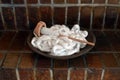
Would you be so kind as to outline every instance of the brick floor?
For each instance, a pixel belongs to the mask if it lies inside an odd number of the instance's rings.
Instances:
[[[110,42],[116,38],[113,37],[115,37],[119,38],[118,34],[114,33],[104,32],[95,32],[96,37],[98,38],[96,42],[96,46],[88,53],[84,55],[80,56],[76,58],[65,60],[53,59],[45,57],[39,54],[35,53],[31,50],[27,44],[27,36],[28,36],[30,32],[3,32],[5,33],[1,33],[0,42],[0,79],[3,80],[85,80],[83,79],[92,80],[99,80],[103,79],[108,80],[119,80],[120,78],[119,76],[120,72],[120,55],[119,48],[119,44],[112,42]],[[13,37],[4,37],[7,36],[10,35]],[[110,39],[110,41],[107,40]],[[4,44],[5,42],[5,45],[2,45]],[[111,37],[110,35],[111,33]],[[117,48],[116,46],[117,44]]]

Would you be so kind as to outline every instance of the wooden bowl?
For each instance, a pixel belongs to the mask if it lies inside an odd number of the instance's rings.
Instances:
[[[38,49],[32,46],[31,41],[34,36],[32,32],[28,37],[27,42],[30,48],[35,52],[46,57],[57,59],[70,59],[75,58],[84,54],[88,53],[94,46],[89,45],[85,45],[87,46],[81,49],[80,50],[80,51],[72,55],[66,56],[56,56],[50,55],[50,52],[45,52],[41,51]],[[96,39],[94,35],[91,31],[88,31],[88,35],[86,39],[91,42],[95,43],[96,41]]]

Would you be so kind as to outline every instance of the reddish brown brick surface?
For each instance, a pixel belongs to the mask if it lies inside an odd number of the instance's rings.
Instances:
[[[23,31],[19,31],[21,32],[16,33],[15,39],[13,40],[12,44],[9,49],[11,51],[19,51],[23,50],[25,43],[25,41],[28,35],[28,33]]]
[[[29,16],[29,26],[31,30],[33,30],[39,21],[40,19],[41,21],[40,13],[39,12],[39,8],[37,7],[28,7],[28,13],[30,13],[26,16]],[[38,14],[39,14],[39,15],[38,16]]]
[[[12,40],[12,39],[16,33],[17,32],[5,32],[1,35],[3,35],[0,40],[0,50],[8,50],[9,46],[10,48],[10,44]]]
[[[39,68],[50,68],[51,66],[51,59],[49,58],[45,58],[47,57],[41,56],[39,55],[37,62],[37,63],[36,67]]]
[[[93,13],[94,14],[93,21],[93,29],[102,29],[103,17],[105,8],[103,7],[95,7]],[[98,1],[103,1],[101,0],[100,0]]]
[[[51,80],[50,71],[49,69],[37,69],[36,72],[36,79],[39,80]]]
[[[84,73],[85,75],[84,71],[85,73],[85,69],[79,68],[77,69],[71,69],[70,72],[70,80],[84,80],[84,75],[85,77]]]
[[[46,22],[47,27],[49,27],[53,25],[51,24],[52,22],[53,10],[50,8],[52,7],[46,6],[43,7],[40,7],[41,20],[45,22]]]
[[[10,68],[15,69],[18,63],[18,62],[20,55],[19,53],[8,53],[6,57],[2,66],[4,68]]]
[[[17,80],[15,69],[1,69],[0,67],[0,80]]]
[[[97,3],[102,4],[100,3],[105,3],[105,0],[94,0],[94,3]]]
[[[78,19],[78,14],[79,8],[77,7],[68,7],[67,17],[68,15],[67,20],[67,24],[72,25],[76,24],[78,22],[77,17]],[[74,11],[74,16],[73,14]]]
[[[87,72],[87,80],[101,80],[102,69],[88,69]]]
[[[55,3],[60,4],[64,3],[64,0],[53,0],[54,2]]]
[[[81,0],[81,3],[91,3],[93,1],[91,0]]]
[[[88,67],[97,68],[102,68],[102,66],[103,66],[101,61],[100,54],[88,54],[86,57]]]
[[[0,53],[0,68],[3,61],[3,59],[5,55],[6,54]]]
[[[118,69],[106,69],[104,77],[104,80],[120,80],[120,75],[119,77],[120,71],[119,67]]]
[[[24,10],[26,10],[25,7],[17,7],[15,8],[16,16],[16,20],[18,25],[17,26],[19,30],[28,30],[27,23],[26,11]]]
[[[118,4],[119,1],[117,0],[112,1],[114,0],[108,0],[108,3],[113,4]]]
[[[67,0],[67,3],[78,3],[78,0]]]
[[[2,3],[11,3],[11,0],[6,0],[8,1],[4,0],[1,0]]]
[[[51,0],[41,0],[39,1],[43,4],[50,4],[51,2]]]
[[[117,33],[114,32],[108,32],[108,31],[104,32],[106,34],[107,39],[109,40],[109,42],[111,43],[112,47],[114,49],[114,51],[120,51],[120,44],[119,41],[120,41],[120,37],[119,36],[117,36]],[[119,35],[119,34],[118,35]]]
[[[117,15],[117,8],[109,7],[107,7],[106,12],[105,23],[105,27],[103,28],[108,29],[114,29],[114,25]],[[110,18],[110,16],[111,16],[111,17]]]
[[[24,53],[22,54],[21,55],[21,60],[19,64],[19,68],[28,69],[32,69],[34,66],[35,59],[35,55],[31,53],[25,53],[27,54]]]
[[[55,24],[64,24],[65,22],[65,8],[63,7],[55,7],[54,10],[54,18]],[[57,0],[55,0],[55,1],[56,1]],[[61,14],[61,12],[62,12],[62,13]],[[60,18],[60,16],[61,16],[61,17]]]
[[[39,1],[37,0],[27,0],[27,3],[37,3]]]
[[[101,54],[101,57],[106,68],[107,67],[119,67],[117,61],[113,55],[114,54]]]
[[[20,80],[34,80],[34,77],[35,75],[33,67],[34,67],[35,57],[33,54],[25,53],[27,54],[21,54],[21,60],[19,64],[18,69],[20,77]]]
[[[83,57],[76,57],[78,58],[71,59],[70,62],[70,67],[78,67],[76,68],[81,67],[85,67],[84,64]]]
[[[114,55],[116,58],[119,66],[120,68],[120,53],[115,53]]]
[[[13,0],[14,3],[19,4],[23,4],[24,2],[24,0]]]
[[[15,26],[14,19],[14,15],[12,11],[13,11],[13,8],[11,7],[4,7],[2,8],[3,12],[3,15],[5,23],[5,25],[8,31],[9,30],[15,30],[16,29]]]
[[[32,69],[21,69],[17,70],[19,71],[20,80],[34,80],[34,73]]]
[[[90,24],[90,19],[91,11],[91,7],[81,7],[81,14],[80,23],[81,25],[79,26],[86,28],[90,29],[89,28]],[[83,0],[83,1],[84,1],[85,0]],[[87,13],[86,14],[86,12],[87,12]]]
[[[67,80],[68,70],[66,69],[54,69],[53,74],[53,80]]]
[[[53,68],[68,68],[68,64],[67,60],[54,60]]]

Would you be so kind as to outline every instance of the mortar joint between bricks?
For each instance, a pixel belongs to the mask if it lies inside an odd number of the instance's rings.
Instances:
[[[53,69],[49,69],[50,73],[50,77],[51,79],[49,80],[53,80]]]
[[[67,80],[71,80],[70,79],[71,70],[74,68],[68,68]]]

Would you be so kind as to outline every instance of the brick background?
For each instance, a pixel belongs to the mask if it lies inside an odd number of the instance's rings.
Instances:
[[[105,4],[106,0],[96,0],[92,3],[93,0],[38,0],[1,0],[0,9],[0,80],[79,80],[85,80],[83,79],[90,80],[102,80],[100,79],[109,80],[120,80],[120,43],[119,45],[120,37],[120,22],[120,9],[118,0],[108,0],[108,2],[107,7]],[[70,25],[70,27],[75,24],[77,23],[82,27],[87,28],[85,29],[90,29],[95,32],[94,33],[96,37],[96,44],[94,48],[88,53],[82,56],[73,59],[63,60],[58,60],[44,57],[32,51],[27,44],[27,38],[29,34],[33,30],[39,20],[45,21],[48,27],[49,27],[54,24],[63,24]]]

